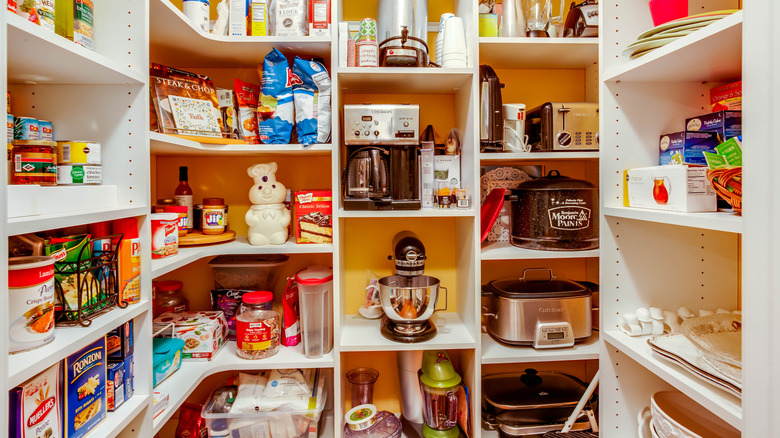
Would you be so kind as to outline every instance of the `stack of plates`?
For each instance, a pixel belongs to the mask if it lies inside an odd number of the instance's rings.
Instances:
[[[689,16],[665,23],[655,27],[641,34],[634,43],[633,42],[622,54],[632,59],[640,57],[654,50],[683,37],[738,11],[736,10],[723,10]]]

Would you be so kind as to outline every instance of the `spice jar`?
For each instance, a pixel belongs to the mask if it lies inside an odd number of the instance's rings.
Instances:
[[[56,157],[55,152],[56,142],[51,141],[33,140],[14,140],[13,144],[12,157],[13,155],[12,180],[12,184],[25,184],[56,185]]]
[[[247,311],[264,310],[273,310],[273,293],[269,291],[257,291],[253,292],[248,292],[243,294],[241,298],[242,301],[237,313],[240,314]]]
[[[189,218],[187,212],[187,206],[169,205],[165,205],[163,209],[165,213],[176,213],[178,216],[178,236],[181,237],[186,236]]]
[[[204,198],[203,203],[203,210],[201,224],[203,234],[212,235],[216,235],[224,233],[225,229],[225,219],[226,207],[224,203],[224,198]]]
[[[181,312],[190,310],[188,301],[183,295],[181,290],[183,286],[183,282],[176,280],[169,280],[167,281],[161,281],[153,282],[153,289],[155,293],[155,303],[154,318],[165,312]]]
[[[236,317],[236,327],[237,333],[236,337],[237,355],[242,358],[247,359],[261,359],[270,357],[276,354],[279,348],[280,332],[280,320],[278,312],[271,310],[254,310],[241,313]]]

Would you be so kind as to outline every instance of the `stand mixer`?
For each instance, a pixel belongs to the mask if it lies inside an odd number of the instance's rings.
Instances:
[[[436,334],[436,327],[430,319],[435,312],[447,309],[447,289],[441,286],[445,293],[445,304],[443,309],[436,309],[440,286],[438,278],[423,275],[426,257],[424,245],[416,235],[408,230],[397,233],[393,240],[394,255],[387,258],[395,261],[395,275],[381,278],[379,280],[380,299],[385,315],[382,319],[381,332],[384,337],[395,342],[411,343],[422,342],[432,339]]]

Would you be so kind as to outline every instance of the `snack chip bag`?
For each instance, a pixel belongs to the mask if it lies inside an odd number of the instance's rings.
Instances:
[[[293,76],[299,79],[293,86],[293,90],[295,109],[295,114],[298,142],[305,146],[317,143],[326,143],[330,137],[331,115],[331,81],[327,71],[323,64],[315,61],[306,61],[296,56],[293,66]]]
[[[234,83],[238,108],[239,131],[247,144],[258,144],[258,129],[256,115],[258,108],[258,97],[260,93],[260,87],[253,84],[244,82],[236,78]]]
[[[277,49],[273,49],[264,59],[262,75],[262,95],[260,104],[257,111],[260,141],[265,144],[286,144],[290,142],[293,125],[293,102],[292,85],[301,81],[292,74],[287,59]]]

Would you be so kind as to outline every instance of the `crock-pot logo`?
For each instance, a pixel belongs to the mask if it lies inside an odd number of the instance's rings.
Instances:
[[[585,229],[590,226],[591,210],[585,207],[567,206],[550,208],[548,212],[551,228],[562,230],[576,230]]]

